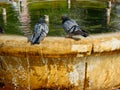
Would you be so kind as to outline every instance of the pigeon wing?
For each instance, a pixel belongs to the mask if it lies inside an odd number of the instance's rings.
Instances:
[[[44,23],[43,25],[42,23],[41,31],[42,29],[40,36],[39,41],[42,41],[47,35],[49,31],[49,30],[48,26]]]
[[[34,32],[32,40],[32,44],[37,43],[41,33],[42,29],[42,25],[40,24],[36,24],[34,28]]]
[[[78,26],[78,25],[75,20],[71,20],[73,19],[69,20],[68,20],[63,23],[63,25],[62,25],[65,31],[65,32],[70,33],[72,33],[74,29],[74,26]]]

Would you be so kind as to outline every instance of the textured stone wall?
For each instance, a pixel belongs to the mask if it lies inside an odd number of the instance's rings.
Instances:
[[[77,41],[76,41],[72,39],[68,39],[61,37],[49,37],[45,38],[45,40],[38,45],[31,45],[31,44],[27,42],[27,38],[22,36],[4,35],[0,35],[0,90],[12,90],[17,89],[22,90],[26,89],[31,90],[57,90],[65,90],[63,89],[72,90],[101,90],[105,89],[108,90],[120,88],[120,78],[119,80],[120,73],[119,69],[120,67],[119,62],[120,64],[120,34],[118,33],[112,33],[110,34],[92,35],[87,38],[81,38],[81,40]]]

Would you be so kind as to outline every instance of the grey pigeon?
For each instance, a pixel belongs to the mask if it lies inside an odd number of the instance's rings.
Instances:
[[[44,39],[47,35],[49,31],[49,29],[44,19],[42,18],[40,18],[39,22],[35,25],[34,30],[34,32],[31,40],[31,44],[39,44],[43,39],[44,41]]]
[[[85,31],[81,29],[80,28],[80,27],[76,22],[75,20],[71,19],[67,16],[62,16],[61,20],[62,18],[62,26],[64,30],[69,36],[67,37],[71,37],[70,38],[75,35],[80,35],[84,37],[87,37],[88,35],[89,34]]]

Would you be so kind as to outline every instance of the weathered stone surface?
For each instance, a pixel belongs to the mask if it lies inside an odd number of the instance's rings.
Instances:
[[[92,45],[89,40],[89,38],[87,41],[87,38],[79,41],[71,40],[73,39],[68,39],[60,37],[48,37],[42,42],[40,43],[42,44],[35,45],[31,45],[31,44],[27,42],[27,38],[22,36],[15,36],[5,35],[1,35],[0,38],[0,53],[1,55],[5,54],[10,55],[16,55],[14,56],[21,55],[29,55],[40,56],[42,55],[44,57],[65,57],[69,55],[70,56],[76,56],[79,52],[83,57],[85,54],[89,54],[91,53]]]
[[[90,36],[87,38],[82,38],[81,40],[77,41],[60,37],[47,37],[41,44],[37,45],[31,45],[27,42],[27,38],[22,36],[4,35],[0,35],[0,84],[5,84],[4,88],[0,86],[0,90],[12,90],[16,89],[23,90],[27,89],[30,90],[44,90],[48,89],[49,90],[53,89],[62,90],[66,89],[69,90],[83,90],[83,88],[87,90],[104,90],[104,89],[108,90],[120,88],[120,78],[119,80],[120,73],[119,69],[120,57],[120,34],[118,33],[113,33],[115,34],[95,35]],[[85,67],[85,63],[87,63],[87,68]],[[85,75],[85,71],[86,73],[86,78]]]
[[[97,35],[93,35],[87,38],[81,38],[81,40],[76,41],[76,40],[60,37],[47,37],[43,42],[42,40],[41,44],[35,45],[31,45],[31,44],[27,42],[27,38],[22,36],[4,35],[0,35],[0,53],[1,55],[5,54],[12,55],[22,55],[20,56],[27,55],[32,55],[37,56],[42,55],[44,57],[65,57],[69,55],[70,56],[77,56],[82,57],[80,56],[90,55],[91,53],[102,52],[106,52],[120,50],[120,34],[118,33],[111,33],[113,34]]]
[[[99,38],[93,40],[93,51],[96,52],[108,52],[113,51],[120,50],[120,34],[119,33],[115,34],[117,33],[113,34],[109,34],[105,36],[105,34],[103,37],[99,37]],[[102,35],[101,34],[101,36],[102,36]]]

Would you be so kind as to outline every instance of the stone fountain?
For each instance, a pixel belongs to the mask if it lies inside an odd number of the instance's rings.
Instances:
[[[106,89],[108,90],[120,88],[120,78],[119,80],[120,73],[119,69],[120,67],[119,62],[120,64],[120,33],[109,33],[111,34],[92,35],[86,38],[82,38],[78,41],[61,37],[46,37],[44,41],[37,45],[31,45],[31,44],[27,42],[27,38],[22,36],[10,35],[5,35],[1,34],[0,37],[0,90],[95,90],[100,89],[98,90]]]

